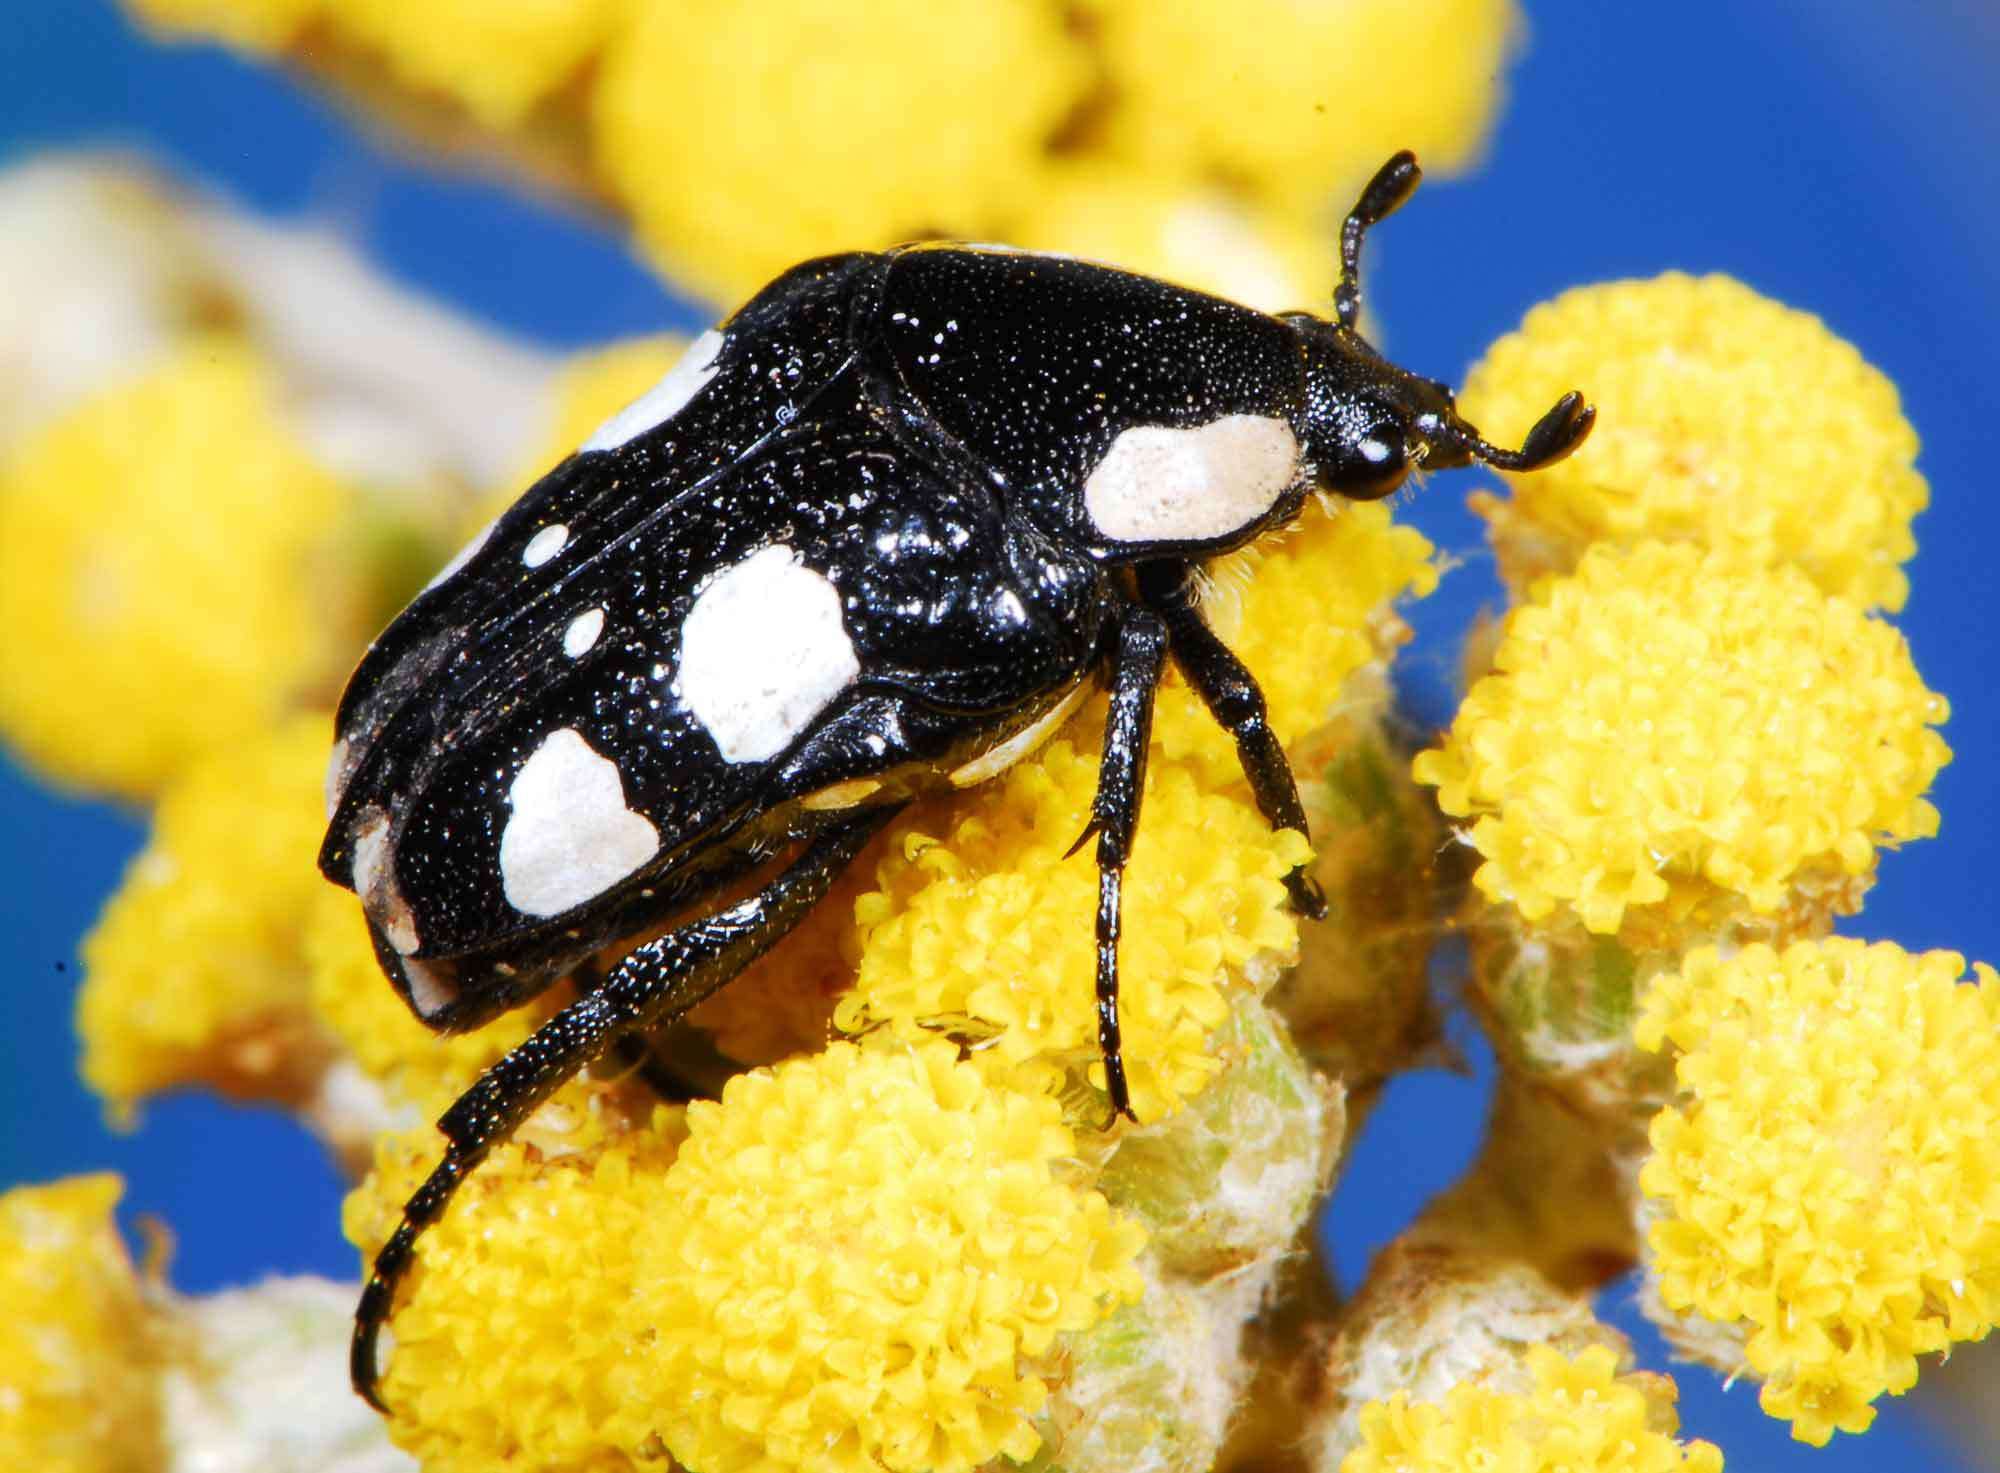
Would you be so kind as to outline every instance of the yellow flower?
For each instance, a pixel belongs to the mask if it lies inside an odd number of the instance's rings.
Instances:
[[[123,1188],[115,1175],[92,1175],[0,1193],[0,1337],[0,1467],[46,1473],[149,1473],[166,1465],[157,1370],[162,1354],[153,1341],[153,1322],[111,1214]]]
[[[1946,702],[1923,687],[1898,632],[1845,600],[1826,597],[1793,567],[1745,568],[1687,543],[1592,550],[1571,578],[1546,581],[1506,619],[1493,672],[1474,685],[1442,746],[1419,755],[1414,770],[1450,815],[1476,817],[1469,838],[1482,857],[1477,888],[1534,922],[1566,906],[1593,932],[1616,932],[1630,907],[1685,906],[1719,892],[1767,915],[1804,876],[1871,874],[1877,847],[1935,833],[1938,813],[1921,796],[1951,754],[1930,725],[1946,718]]]
[[[443,93],[459,102],[476,121],[498,129],[520,124],[533,107],[574,77],[609,38],[623,8],[622,0],[430,0],[415,6],[396,0],[324,0],[326,21],[339,32],[377,52],[413,88]]]
[[[907,1050],[833,1045],[826,1053],[733,1080],[720,1104],[689,1107],[690,1138],[667,1176],[670,1202],[639,1255],[656,1358],[621,1367],[622,1400],[642,1391],[672,1453],[692,1469],[793,1468],[818,1473],[966,1473],[1000,1455],[1023,1461],[1040,1443],[1031,1422],[1061,1365],[1057,1337],[1089,1328],[1110,1308],[1140,1296],[1134,1261],[1144,1233],[1064,1174],[1075,1145],[1053,1100],[995,1089],[949,1045],[933,1041]]]
[[[1086,822],[1098,775],[1096,720],[982,790],[979,801],[943,814],[935,833],[910,823],[877,871],[879,888],[856,903],[864,942],[858,981],[836,1010],[836,1024],[850,1032],[886,1022],[897,1036],[914,1041],[946,1026],[986,1040],[974,1059],[997,1074],[1030,1064],[1083,1071],[1101,1089],[1094,987],[1097,874],[1090,847],[1064,858]],[[1228,1016],[1225,986],[1241,985],[1253,963],[1271,973],[1296,947],[1297,922],[1287,909],[1281,879],[1310,852],[1296,831],[1273,832],[1249,804],[1204,789],[1198,768],[1154,754],[1149,765],[1141,830],[1124,880],[1120,1015],[1131,1098],[1140,1119],[1158,1119],[1200,1089],[1221,1066],[1206,1047],[1208,1034]]]
[[[342,514],[342,492],[281,423],[270,377],[248,347],[229,337],[198,338],[146,377],[102,393],[20,445],[0,469],[0,626],[8,630],[8,658],[0,663],[0,731],[43,771],[61,781],[146,798],[199,755],[262,730],[328,667],[332,642],[312,561]]]
[[[859,9],[846,0],[719,0],[708,5],[648,5],[607,58],[594,97],[594,151],[599,170],[636,222],[640,239],[675,279],[720,301],[733,302],[796,261],[831,251],[882,246],[928,232],[991,238],[1034,197],[1046,145],[1091,83],[1087,55],[1056,3],[985,4],[970,0],[889,0]]]
[[[1571,1359],[1540,1345],[1527,1352],[1533,1389],[1513,1393],[1461,1382],[1439,1403],[1412,1403],[1403,1391],[1361,1409],[1362,1444],[1341,1462],[1341,1473],[1455,1473],[1488,1468],[1520,1473],[1721,1473],[1723,1456],[1712,1444],[1678,1442],[1673,1383],[1660,1376],[1616,1375],[1617,1357],[1608,1347],[1590,1347]]]
[[[657,1231],[670,1204],[666,1170],[681,1135],[678,1111],[658,1109],[647,1124],[633,1125],[612,1091],[580,1080],[561,1091],[469,1177],[443,1219],[424,1236],[396,1306],[382,1389],[392,1412],[391,1437],[434,1473],[486,1473],[496,1467],[625,1473],[650,1436],[651,1406],[629,1404],[610,1378],[626,1357],[650,1354],[625,1328],[633,1295],[657,1296],[663,1287],[638,1275],[635,1258],[644,1235]],[[437,1161],[442,1143],[435,1129],[424,1127],[378,1140],[375,1171],[343,1206],[343,1227],[350,1241],[371,1257],[396,1225],[404,1202]]]
[[[77,1005],[84,1078],[118,1110],[127,1110],[142,1095],[199,1081],[235,1097],[302,1101],[328,1057],[329,1042],[310,1011],[301,931],[304,913],[326,886],[314,863],[324,826],[322,787],[330,736],[327,716],[303,713],[249,740],[231,742],[193,764],[167,787],[155,812],[151,836],[83,944],[84,982]]]
[[[293,42],[322,5],[322,0],[124,0],[127,7],[145,25],[165,35],[209,36],[249,52],[271,52],[281,50]]]
[[[1519,24],[1516,9],[1504,0],[1458,0],[1416,7],[1387,0],[1301,6],[1293,0],[1182,0],[1170,6],[1135,0],[1090,0],[1083,9],[1092,22],[1109,79],[1110,110],[1104,126],[1110,148],[1175,181],[1241,180],[1305,225],[1316,223],[1397,148],[1413,148],[1429,167],[1449,172],[1473,163],[1504,95],[1497,81]]]
[[[1511,499],[1478,498],[1509,580],[1518,590],[1543,571],[1567,572],[1590,543],[1685,538],[1762,563],[1796,562],[1825,590],[1895,611],[1908,595],[1901,564],[1915,551],[1910,522],[1928,501],[1928,486],[1912,464],[1918,444],[1890,381],[1815,317],[1764,298],[1730,277],[1670,275],[1575,289],[1531,312],[1519,331],[1497,342],[1466,382],[1460,404],[1498,443],[1513,443],[1557,394],[1580,386],[1600,409],[1595,432],[1579,453],[1554,468],[1510,477]]]
[[[692,1469],[969,1470],[1000,1454],[1025,1459],[1040,1441],[1031,1421],[1065,1363],[1059,1338],[1087,1329],[1117,1304],[1137,1300],[1141,1230],[1073,1180],[1074,1142],[1053,1100],[994,1088],[950,1046],[933,1041],[910,1050],[847,1045],[732,1080],[720,1102],[664,1111],[643,1129],[620,1126],[599,1088],[573,1084],[480,1170],[424,1242],[393,1322],[395,1347],[384,1382],[398,1441],[435,1470],[484,1469],[509,1460],[526,1467],[619,1468],[664,1446]],[[348,1235],[371,1251],[391,1229],[400,1202],[435,1157],[420,1135],[384,1145],[377,1174],[347,1204]]]
[[[1330,232],[1257,210],[1215,188],[1196,188],[1134,167],[1086,157],[1051,167],[1022,216],[1008,230],[1009,241],[1024,248],[1069,253],[1202,289],[1265,311],[1328,309],[1337,269],[1337,241]]]
[[[1704,947],[1650,991],[1636,1033],[1643,1048],[1677,1050],[1678,1099],[1655,1118],[1641,1186],[1663,1211],[1648,1235],[1658,1293],[1668,1308],[1741,1329],[1743,1362],[1765,1382],[1761,1405],[1814,1445],[1870,1426],[1876,1396],[1908,1390],[1918,1375],[1914,1357],[1986,1335],[2000,1309],[2000,977],[1981,964],[1974,985],[1962,984],[1963,957],[1838,938],[1774,949],[1759,943],[1730,958]]]

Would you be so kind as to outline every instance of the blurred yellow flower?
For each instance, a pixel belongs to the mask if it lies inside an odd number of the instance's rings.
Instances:
[[[225,335],[193,338],[167,361],[135,381],[105,390],[21,444],[0,465],[0,625],[8,630],[8,658],[0,663],[0,734],[49,777],[134,798],[150,797],[193,760],[227,743],[250,740],[313,684],[327,680],[340,631],[330,627],[316,563],[342,516],[344,493],[283,424],[274,383],[249,346]]]
[[[0,1195],[0,1323],[0,1467],[42,1473],[152,1473],[165,1465],[157,1369],[163,1350],[154,1343],[154,1323],[111,1214],[123,1188],[116,1177],[106,1174],[70,1178],[50,1185],[20,1187]]]
[[[327,715],[306,712],[248,739],[232,740],[194,763],[168,785],[153,815],[152,834],[82,945],[84,979],[77,1006],[84,1079],[118,1111],[127,1111],[142,1095],[199,1082],[233,1097],[303,1102],[330,1051],[330,1042],[310,1011],[301,918],[327,887],[314,863],[324,826],[322,788],[331,728]]]

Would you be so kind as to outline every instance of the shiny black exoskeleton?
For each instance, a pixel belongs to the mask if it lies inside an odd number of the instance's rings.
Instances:
[[[357,1390],[377,1405],[375,1340],[417,1238],[495,1142],[587,1063],[691,1009],[779,939],[913,793],[992,776],[1054,726],[1093,675],[1111,691],[1100,778],[1090,822],[1100,879],[1096,984],[1109,1106],[1129,1114],[1116,1011],[1120,880],[1137,825],[1153,692],[1170,656],[1236,743],[1255,797],[1274,827],[1306,827],[1295,784],[1252,676],[1208,628],[1195,603],[1200,564],[1289,521],[1313,491],[1369,500],[1395,491],[1413,467],[1542,467],[1581,443],[1593,413],[1570,393],[1511,452],[1493,447],[1456,414],[1449,389],[1388,364],[1358,335],[1358,259],[1365,231],[1408,197],[1420,174],[1407,153],[1380,170],[1345,225],[1335,318],[1267,314],[1103,265],[989,248],[927,245],[814,260],[785,273],[693,349],[673,375],[540,481],[391,625],[362,660],[339,711],[323,872],[361,894],[383,969],[420,1018],[441,1031],[476,1027],[574,973],[589,982],[579,998],[485,1075],[440,1121],[449,1151],[379,1255],[358,1311],[351,1370]],[[595,976],[592,956],[680,916],[682,922]],[[1302,871],[1289,881],[1294,906],[1318,916],[1325,901]],[[752,898],[718,908],[720,890],[760,874]]]

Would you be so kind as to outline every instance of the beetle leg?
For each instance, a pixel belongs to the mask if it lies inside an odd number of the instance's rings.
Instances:
[[[459,1184],[548,1097],[627,1033],[683,1014],[739,974],[787,933],[826,893],[860,848],[897,812],[900,805],[865,810],[821,832],[761,893],[640,946],[613,967],[599,986],[581,996],[488,1070],[437,1122],[448,1143],[444,1159],[406,1204],[402,1221],[377,1255],[358,1307],[350,1352],[350,1374],[355,1391],[379,1410],[385,1410],[376,1389],[376,1342],[418,1238],[442,1213]]]
[[[1120,930],[1122,871],[1128,859],[1138,821],[1155,691],[1164,667],[1169,632],[1158,616],[1143,608],[1131,608],[1123,612],[1109,659],[1111,688],[1100,772],[1089,824],[1069,853],[1074,853],[1095,833],[1100,892],[1096,926],[1096,987],[1099,1043],[1113,1115],[1134,1119],[1124,1070],[1118,1013],[1118,943]]]
[[[1308,824],[1289,762],[1268,721],[1265,698],[1251,673],[1207,625],[1195,603],[1190,569],[1183,563],[1153,563],[1136,570],[1140,598],[1165,621],[1175,662],[1217,722],[1236,742],[1239,759],[1260,810],[1274,829],[1294,829],[1309,837]],[[1293,911],[1312,920],[1324,919],[1328,911],[1325,894],[1303,865],[1287,875],[1285,882]]]
[[[668,1104],[683,1104],[698,1098],[710,1097],[707,1090],[677,1069],[653,1047],[647,1038],[637,1031],[620,1034],[611,1043],[609,1053],[618,1063],[618,1074],[635,1073],[658,1098]],[[605,969],[594,957],[578,966],[571,974],[571,980],[579,997],[597,991],[605,981]]]

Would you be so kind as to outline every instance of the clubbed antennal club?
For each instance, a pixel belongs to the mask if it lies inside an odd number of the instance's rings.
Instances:
[[[1359,257],[1366,232],[1402,205],[1416,189],[1423,175],[1413,152],[1405,149],[1392,157],[1376,173],[1345,220],[1341,233],[1341,274],[1333,295],[1338,325],[1350,331],[1356,330],[1361,307]]]
[[[1595,420],[1595,407],[1585,403],[1579,390],[1566,393],[1530,430],[1518,452],[1491,445],[1476,429],[1453,413],[1442,431],[1442,438],[1458,444],[1464,451],[1495,469],[1517,472],[1536,471],[1564,459],[1584,442]]]

